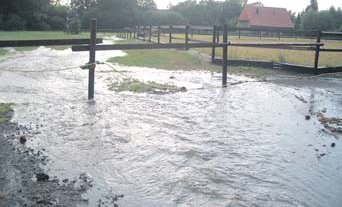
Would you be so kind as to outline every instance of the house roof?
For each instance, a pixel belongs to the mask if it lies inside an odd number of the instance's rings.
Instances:
[[[291,20],[290,16],[288,12],[285,8],[279,8],[267,7],[252,5],[246,5],[241,13],[240,18],[239,16],[239,21],[249,21],[250,28],[251,27],[263,27],[284,28],[294,28],[294,26]]]

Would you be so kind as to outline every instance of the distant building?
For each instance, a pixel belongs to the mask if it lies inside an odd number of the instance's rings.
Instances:
[[[237,28],[242,29],[246,29],[246,28],[250,29],[261,30],[290,30],[294,29],[294,25],[291,20],[290,16],[287,10],[283,8],[264,7],[262,4],[258,3],[256,4],[252,4],[246,5],[242,11],[240,16],[238,20]]]

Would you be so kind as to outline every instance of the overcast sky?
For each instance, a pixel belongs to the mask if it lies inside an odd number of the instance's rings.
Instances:
[[[250,0],[247,2],[252,3],[256,1],[260,1],[263,2],[264,6],[275,7],[282,7],[292,11],[299,12],[306,8],[307,5],[310,4],[310,0]],[[329,7],[333,5],[336,7],[341,7],[342,9],[342,0],[318,0],[319,8],[321,10],[331,8]],[[184,0],[153,0],[156,2],[159,9],[166,9],[169,4],[169,3],[176,4],[179,2],[186,1]]]

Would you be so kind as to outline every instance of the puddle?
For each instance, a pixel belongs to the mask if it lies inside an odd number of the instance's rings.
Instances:
[[[96,206],[99,199],[111,192],[115,194],[124,194],[124,198],[119,199],[118,206],[300,206],[339,206],[342,201],[342,161],[341,144],[338,135],[326,132],[315,116],[305,120],[310,110],[316,112],[326,108],[326,115],[341,117],[342,103],[341,81],[333,79],[318,79],[307,81],[304,85],[302,80],[280,81],[276,83],[249,83],[231,86],[225,89],[220,88],[220,74],[213,74],[209,72],[173,71],[132,67],[113,66],[118,70],[140,80],[164,83],[170,82],[191,89],[187,92],[164,95],[116,93],[108,90],[107,79],[120,74],[108,72],[112,69],[104,65],[98,65],[96,76],[95,103],[87,102],[87,84],[88,72],[80,69],[67,71],[44,73],[24,73],[0,72],[0,102],[16,102],[14,121],[24,125],[39,126],[39,133],[28,144],[35,148],[44,148],[50,160],[46,168],[48,173],[63,178],[73,178],[84,172],[94,179],[94,187],[86,196],[90,198],[90,206]],[[36,50],[18,54],[0,62],[0,69],[13,70],[51,70],[85,64],[88,60],[88,52],[74,53],[70,50],[58,51],[42,47]],[[109,57],[126,55],[120,51],[97,52],[97,61],[106,61]],[[241,76],[229,76],[230,83],[249,79]],[[324,157],[317,159],[317,153],[327,153]],[[332,142],[336,143],[336,147],[330,148]]]

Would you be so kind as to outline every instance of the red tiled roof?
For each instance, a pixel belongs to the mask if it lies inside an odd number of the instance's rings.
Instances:
[[[250,5],[246,5],[241,14],[239,18],[239,21],[249,21],[249,25],[252,27],[265,27],[286,28],[294,28],[294,26],[290,18],[290,16],[287,10],[283,8],[279,8],[267,7]]]

